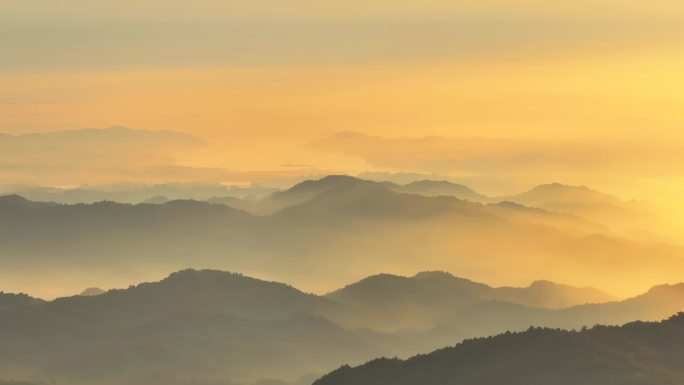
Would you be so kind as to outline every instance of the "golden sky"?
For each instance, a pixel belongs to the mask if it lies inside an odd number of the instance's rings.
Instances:
[[[625,199],[647,199],[673,222],[675,234],[684,228],[684,33],[684,3],[680,0],[362,0],[117,0],[1,0],[0,5],[0,186],[18,184],[70,186],[134,182],[158,183],[191,181],[288,186],[302,179],[334,173],[409,173],[450,178],[491,196],[519,193],[537,184],[554,182],[590,186]],[[113,126],[131,127],[98,131]]]
[[[407,171],[461,176],[482,170],[426,166],[425,162],[412,163],[410,153],[402,164],[372,162],[363,154],[312,147],[310,143],[346,130],[384,138],[440,136],[449,139],[487,138],[493,140],[535,141],[534,150],[525,147],[526,154],[551,151],[588,161],[557,161],[564,166],[556,170],[536,164],[502,178],[509,179],[510,190],[553,179],[594,185],[629,198],[647,198],[666,193],[671,201],[682,189],[682,169],[666,160],[684,145],[684,29],[684,5],[678,1],[470,1],[352,1],[258,0],[246,2],[209,0],[107,1],[68,0],[61,2],[11,0],[0,3],[0,133],[19,134],[120,125],[147,130],[175,130],[205,140],[206,146],[173,153],[174,164],[199,168],[216,168],[244,172],[292,171],[319,172]],[[498,157],[501,147],[482,150],[494,152],[477,156]]]

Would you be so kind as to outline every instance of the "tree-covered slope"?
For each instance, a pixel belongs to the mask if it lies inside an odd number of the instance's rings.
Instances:
[[[458,345],[415,357],[404,361],[396,359],[379,359],[355,368],[344,366],[315,382],[314,385],[492,385],[496,384],[517,385],[672,385],[684,383],[684,315],[680,314],[665,321],[657,323],[634,322],[621,327],[597,326],[589,330],[567,331],[552,329],[532,328],[522,333],[507,333],[494,337],[469,340]]]

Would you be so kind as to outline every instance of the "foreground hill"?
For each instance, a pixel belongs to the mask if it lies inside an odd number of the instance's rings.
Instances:
[[[486,385],[497,384],[520,385],[607,385],[671,385],[684,383],[684,317],[683,313],[659,323],[631,323],[621,327],[598,326],[581,332],[534,328],[522,333],[508,333],[494,337],[469,340],[452,347],[403,361],[396,359],[379,359],[355,368],[345,366],[316,381],[313,385]]]

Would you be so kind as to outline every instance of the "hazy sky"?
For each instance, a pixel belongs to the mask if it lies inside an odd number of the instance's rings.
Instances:
[[[627,197],[651,197],[662,193],[670,202],[681,192],[684,169],[666,161],[684,145],[684,28],[684,4],[680,1],[598,1],[579,0],[477,1],[349,0],[345,1],[263,0],[241,1],[198,0],[108,1],[74,0],[7,0],[0,2],[0,132],[15,134],[122,125],[142,129],[179,131],[205,140],[208,145],[173,154],[174,165],[245,172],[320,172],[405,171],[462,175],[483,172],[480,167],[432,167],[436,162],[412,162],[411,153],[401,162],[378,162],[350,149],[317,148],[307,145],[341,131],[352,131],[383,138],[438,136],[455,140],[479,137],[496,140],[535,141],[515,156],[528,156],[525,169],[497,172],[495,177],[509,179],[511,189],[551,179],[596,185]],[[529,162],[529,157],[556,151],[557,163]],[[502,146],[482,149],[481,158],[501,158]]]

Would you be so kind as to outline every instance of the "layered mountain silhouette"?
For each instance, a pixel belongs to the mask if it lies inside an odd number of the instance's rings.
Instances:
[[[662,238],[667,238],[672,229],[671,225],[655,214],[655,208],[643,202],[631,201],[624,201],[614,196],[597,191],[584,186],[575,186],[556,183],[537,186],[520,194],[500,197],[490,197],[479,193],[464,185],[446,181],[421,180],[402,185],[390,182],[370,181],[342,175],[333,175],[317,180],[306,181],[286,191],[274,193],[270,196],[260,201],[237,199],[233,197],[215,198],[211,202],[222,203],[259,215],[270,214],[287,207],[304,203],[327,191],[351,186],[378,187],[401,193],[433,197],[448,196],[473,202],[486,203],[513,203],[526,207],[543,209],[548,212],[562,213],[581,217],[596,223],[604,224],[621,234],[651,239],[658,239],[657,234],[664,231]]]
[[[559,309],[529,306],[546,303],[558,308],[574,297],[575,304],[611,298],[596,289],[576,288],[545,282],[522,288],[496,288],[439,272],[427,272],[408,277],[385,275],[373,276],[323,296],[308,294],[286,284],[255,279],[239,274],[210,270],[182,270],[160,281],[112,290],[96,296],[76,296],[44,301],[24,295],[0,294],[0,372],[4,377],[37,383],[104,384],[249,384],[259,380],[276,379],[292,384],[307,384],[312,375],[327,372],[344,363],[359,364],[379,356],[409,356],[472,337],[527,329],[530,325],[577,328],[599,322],[617,324],[638,319],[659,320],[684,308],[684,286],[659,286],[639,297],[623,301],[580,305]],[[393,317],[403,328],[389,328],[389,317]],[[426,314],[425,318],[413,317],[414,313]]]
[[[404,385],[481,384],[540,385],[545,384],[574,385],[578,384],[595,385],[613,384],[618,385],[661,385],[678,384],[684,382],[684,367],[680,364],[684,358],[684,314],[680,314],[659,323],[634,322],[620,327],[597,326],[591,329],[578,332],[553,329],[532,328],[522,333],[507,333],[499,336],[465,341],[455,346],[412,358],[404,361],[397,359],[379,359],[355,368],[345,366],[316,381],[313,385],[379,385],[383,384]]]
[[[27,378],[40,383],[55,379],[60,383],[103,384],[189,383],[194,378],[204,378],[250,382],[257,379],[279,377],[293,380],[311,371],[332,365],[344,357],[367,357],[369,352],[381,353],[370,336],[360,336],[337,326],[312,311],[326,306],[326,299],[306,294],[284,284],[262,281],[231,273],[186,270],[173,274],[160,282],[137,285],[124,290],[115,290],[93,297],[76,296],[42,303],[25,296],[2,295],[1,322],[0,372],[8,378]]]
[[[401,193],[434,197],[435,196],[449,196],[475,202],[487,202],[492,200],[463,185],[456,184],[446,181],[434,181],[424,180],[402,185],[389,182],[379,182],[361,179],[344,175],[331,175],[321,179],[304,181],[287,190],[274,193],[258,202],[228,197],[219,199],[215,197],[212,201],[226,204],[232,207],[239,208],[257,214],[271,214],[288,207],[303,204],[325,193],[336,191],[349,191],[354,188],[361,189],[375,189],[379,188]]]
[[[656,234],[661,233],[663,237],[669,237],[673,226],[657,215],[655,208],[645,202],[631,201],[624,201],[614,196],[583,186],[573,186],[556,183],[537,186],[528,191],[515,195],[497,198],[497,200],[507,200],[527,206],[540,208],[551,211],[573,214],[604,224],[621,233],[629,236],[644,237],[650,232],[652,238],[657,239]]]
[[[319,180],[308,181],[260,200],[233,198],[231,205],[190,200],[177,200],[134,205],[109,202],[70,205],[34,202],[15,196],[0,197],[0,261],[6,267],[0,274],[11,290],[20,291],[19,283],[42,272],[64,280],[62,294],[78,292],[84,287],[68,286],[75,278],[114,288],[132,279],[143,280],[154,278],[138,272],[178,270],[188,265],[264,272],[274,277],[318,290],[329,290],[374,271],[391,270],[402,273],[428,269],[458,271],[467,276],[498,277],[501,271],[512,271],[520,279],[530,281],[543,276],[555,281],[571,281],[586,284],[599,283],[614,293],[624,290],[624,283],[645,289],[654,281],[676,281],[684,270],[684,249],[665,243],[632,241],[616,236],[609,227],[579,216],[534,208],[511,202],[488,203],[474,202],[435,192],[434,186],[445,187],[444,183],[428,184],[426,195],[402,192],[405,186],[373,182],[345,176],[330,176]],[[41,294],[40,283],[31,288]],[[636,266],[642,275],[634,276]],[[448,184],[448,189],[462,189]]]
[[[403,185],[395,185],[392,187],[395,191],[428,196],[453,196],[457,198],[478,202],[487,202],[492,200],[492,199],[475,191],[467,186],[446,181],[421,180]]]
[[[406,277],[387,274],[373,276],[328,294],[327,297],[345,306],[346,313],[341,317],[345,326],[366,327],[371,325],[375,328],[383,330],[393,330],[429,328],[437,326],[458,309],[470,309],[474,304],[502,302],[530,307],[556,309],[590,303],[604,303],[614,301],[614,297],[594,288],[577,288],[546,281],[537,281],[525,288],[509,287],[493,287],[454,276],[444,272],[424,272],[411,277]],[[352,319],[343,319],[350,315]]]
[[[225,203],[230,206],[230,198],[240,200],[246,198],[256,200],[269,195],[279,189],[255,186],[244,187],[238,186],[226,186],[215,183],[174,183],[152,184],[118,183],[98,186],[60,187],[51,187],[27,185],[0,186],[9,194],[19,195],[29,200],[67,204],[88,203],[94,203],[104,201],[111,201],[121,203],[163,203],[173,200],[204,200],[216,203]]]

